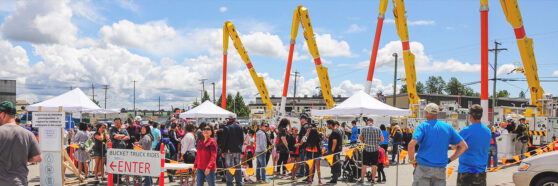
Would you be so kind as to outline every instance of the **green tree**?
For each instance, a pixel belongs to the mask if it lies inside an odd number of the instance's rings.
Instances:
[[[521,98],[525,99],[526,97],[525,93],[522,89],[522,91],[520,91],[519,96],[519,98]]]
[[[192,103],[192,108],[194,108],[200,105],[200,104],[196,99],[196,101]]]
[[[453,76],[447,84],[445,88],[445,92],[446,92],[450,95],[459,95],[457,94],[462,93],[465,88],[464,87],[458,79],[454,77]]]
[[[239,92],[238,91],[234,99],[235,106],[236,108],[236,112],[237,116],[247,116],[250,114],[250,110],[248,106],[245,103],[242,96],[241,96]]]
[[[443,92],[446,86],[446,84],[442,77],[440,76],[436,77],[434,76],[430,76],[426,82],[426,93],[433,94],[443,94]]]
[[[443,92],[446,86],[446,83],[441,76],[438,76],[437,79],[437,84],[438,88],[437,90],[437,94],[443,94]]]
[[[419,81],[418,81],[416,85],[416,90],[418,94],[424,94],[425,92],[425,87],[423,83]]]
[[[218,98],[218,99],[216,103],[217,106],[221,107],[222,103],[222,93]]]
[[[226,101],[226,109],[232,112],[235,112],[234,98],[233,97],[231,94],[227,94]]]
[[[425,92],[425,87],[423,83],[419,81],[416,84],[416,90],[418,94],[424,94]],[[400,93],[405,93],[409,92],[407,90],[407,86],[408,85],[404,84],[401,86]]]
[[[506,90],[501,90],[497,93],[497,97],[507,97],[505,98],[509,97],[509,92]]]
[[[211,97],[210,99],[209,95],[207,91],[204,91],[203,96],[201,102],[202,103],[208,100],[211,101]]]

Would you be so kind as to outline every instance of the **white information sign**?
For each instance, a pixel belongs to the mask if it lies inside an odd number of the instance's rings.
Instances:
[[[39,131],[39,141],[40,147],[42,151],[56,151],[60,152],[61,150],[61,131],[62,129],[58,127],[42,127]]]
[[[33,112],[32,117],[33,126],[36,127],[64,127],[65,125],[65,113],[63,112]]]
[[[40,164],[40,185],[43,186],[58,186],[63,185],[62,182],[62,175],[61,160],[62,160],[60,152],[42,152],[43,161]]]
[[[124,149],[108,149],[107,154],[107,173],[130,175],[145,176],[151,176],[155,177],[160,176],[161,170],[161,155],[159,151],[134,150]]]

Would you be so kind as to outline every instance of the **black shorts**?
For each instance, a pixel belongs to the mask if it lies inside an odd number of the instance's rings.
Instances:
[[[379,151],[372,152],[368,152],[364,150],[363,153],[363,165],[369,166],[373,166],[378,164]]]

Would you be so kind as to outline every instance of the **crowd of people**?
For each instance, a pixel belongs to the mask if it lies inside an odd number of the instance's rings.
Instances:
[[[300,114],[300,128],[291,125],[291,121],[285,118],[280,120],[277,126],[271,125],[265,121],[253,126],[241,126],[233,117],[220,122],[213,121],[197,124],[180,119],[172,118],[163,123],[152,121],[142,124],[141,116],[124,122],[119,118],[115,118],[113,124],[97,123],[93,126],[85,123],[79,123],[77,132],[70,130],[65,136],[69,145],[78,145],[73,155],[78,163],[78,168],[83,176],[105,180],[106,153],[108,147],[117,149],[158,150],[164,145],[166,162],[179,161],[193,165],[195,171],[187,175],[179,175],[186,185],[215,185],[218,177],[229,185],[242,185],[246,183],[268,183],[269,167],[275,169],[273,175],[280,178],[288,178],[309,184],[316,183],[323,184],[319,162],[332,155],[331,178],[328,183],[334,184],[338,182],[342,172],[341,153],[346,148],[353,148],[358,144],[362,147],[361,172],[358,183],[364,183],[367,176],[372,184],[386,182],[384,166],[398,163],[400,150],[408,151],[408,161],[415,169],[413,173],[413,185],[446,185],[446,167],[451,161],[459,160],[457,185],[486,185],[486,169],[492,165],[496,166],[497,147],[495,141],[499,134],[509,132],[519,134],[515,137],[517,154],[522,153],[526,150],[525,142],[529,141],[524,118],[520,119],[520,124],[515,125],[510,119],[502,132],[494,126],[481,124],[482,108],[478,105],[472,105],[469,110],[469,120],[473,123],[458,132],[450,125],[437,119],[439,109],[436,104],[428,104],[425,108],[426,121],[417,126],[413,132],[404,126],[402,130],[398,125],[376,127],[372,118],[365,118],[366,126],[357,127],[357,121],[352,121],[351,126],[332,120],[326,120],[327,132],[319,129],[307,114]],[[27,163],[42,161],[37,141],[32,132],[16,124],[14,106],[9,102],[1,102],[0,107],[0,149],[10,149],[0,151],[0,185],[27,185]],[[152,177],[140,177],[114,174],[113,183],[128,183],[150,185],[154,183]],[[167,170],[167,175],[170,182],[175,182],[177,174],[172,170]],[[95,161],[92,176],[89,171],[89,164],[92,156]],[[246,171],[251,168],[255,168],[255,181],[253,176]],[[448,147],[455,149],[454,153],[448,158]],[[371,175],[366,175],[370,166]],[[392,144],[390,153],[388,144]],[[387,158],[391,153],[391,161]],[[344,143],[346,137],[349,143]]]

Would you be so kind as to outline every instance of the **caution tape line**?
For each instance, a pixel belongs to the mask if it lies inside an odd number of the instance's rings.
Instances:
[[[546,136],[547,135],[547,131],[529,131],[530,136],[531,135]]]
[[[520,155],[516,155],[512,156],[515,161],[514,163],[506,163],[507,158],[506,160],[506,158],[499,159],[502,161],[502,165],[494,168],[489,169],[488,172],[495,172],[503,168],[507,168],[507,167],[515,165],[520,163],[520,157],[523,156],[529,157],[539,155],[545,153],[543,152],[547,152],[554,151],[554,142],[550,143],[550,144],[525,153]]]
[[[291,163],[288,164],[295,164],[293,165],[307,163],[307,161],[319,159],[328,159],[325,157],[329,157],[333,158],[334,155],[338,154],[342,155],[341,153],[345,152],[346,154],[344,155],[351,154],[351,155],[348,156],[352,156],[352,153],[355,150],[363,151],[361,150],[366,146],[378,146],[379,148],[379,145],[371,145],[363,143],[362,143],[357,146],[357,147],[335,153],[329,154],[329,155],[311,159],[303,161]],[[235,169],[235,168],[244,164],[250,161],[251,161],[259,156],[263,155],[268,151],[272,149],[276,145],[269,146],[266,150],[258,154],[253,157],[238,164],[227,168],[217,168],[216,174],[217,173],[218,173],[226,171],[231,169]],[[282,165],[278,166],[269,166],[264,168],[268,168],[272,167],[275,168],[284,166],[285,165]],[[178,163],[178,161],[167,159],[165,160],[169,160],[172,163]],[[331,164],[330,166],[332,166],[338,162],[339,160],[336,162]]]

